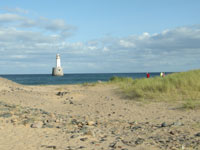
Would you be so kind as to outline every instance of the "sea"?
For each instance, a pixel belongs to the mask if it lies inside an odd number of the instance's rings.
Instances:
[[[134,79],[142,78],[146,78],[146,73],[86,73],[84,74],[63,74],[65,75],[60,77],[56,76],[52,76],[51,74],[18,74],[0,75],[0,77],[6,78],[20,84],[27,85],[50,85],[69,84],[75,84],[90,83],[100,81],[108,81],[111,77],[115,76],[120,77],[130,77]],[[160,73],[158,72],[152,72],[151,74],[150,72],[150,77],[160,76]],[[172,72],[167,72],[166,75],[171,73]]]

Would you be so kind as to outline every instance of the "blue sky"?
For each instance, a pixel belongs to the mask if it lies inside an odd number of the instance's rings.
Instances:
[[[158,0],[88,0],[59,0],[55,1],[43,0],[31,0],[27,1],[23,0],[7,0],[5,1],[0,1],[0,52],[1,56],[0,63],[0,74],[30,74],[51,73],[52,66],[55,66],[55,59],[56,53],[61,53],[61,63],[65,73],[93,73],[116,72],[124,72],[185,71],[193,69],[199,69],[200,59],[200,0],[168,0],[164,1]]]

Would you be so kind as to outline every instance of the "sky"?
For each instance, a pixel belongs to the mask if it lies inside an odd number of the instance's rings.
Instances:
[[[51,74],[53,68],[56,64],[56,54],[59,53],[61,57],[61,64],[65,73],[111,73],[134,72],[173,72],[186,71],[200,68],[200,0],[167,0],[163,1],[159,0],[50,0],[14,0],[7,0],[5,1],[0,1],[0,74]]]

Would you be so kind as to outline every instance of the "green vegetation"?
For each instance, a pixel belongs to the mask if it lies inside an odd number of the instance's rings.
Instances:
[[[164,78],[160,77],[137,79],[133,80],[132,78],[112,77],[109,81],[109,83],[111,83],[119,84],[119,85],[125,98],[140,100],[146,100],[150,101],[154,100],[161,101],[180,101],[184,103],[182,108],[188,108],[193,109],[199,107],[200,107],[200,70],[194,70],[187,72],[175,73],[165,76]]]
[[[93,86],[97,85],[97,82],[94,82],[90,83],[86,82],[81,84],[83,86]]]
[[[200,108],[200,100],[196,99],[192,100],[194,99],[190,99],[188,100],[184,100],[183,104],[181,108],[186,109],[193,109]]]

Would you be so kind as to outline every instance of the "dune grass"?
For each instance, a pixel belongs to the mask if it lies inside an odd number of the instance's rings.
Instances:
[[[131,99],[142,100],[146,100],[150,101],[154,100],[161,101],[180,101],[184,102],[183,108],[189,108],[193,109],[197,107],[200,107],[200,70],[192,70],[192,71],[176,73],[170,74],[162,78],[163,77],[146,78],[133,80],[132,78],[114,77],[113,77],[109,80],[109,84],[110,83],[120,84],[119,85],[122,91],[124,97]]]
[[[85,86],[96,86],[97,84],[97,82],[93,82],[89,83],[90,82],[85,82],[80,85]]]

